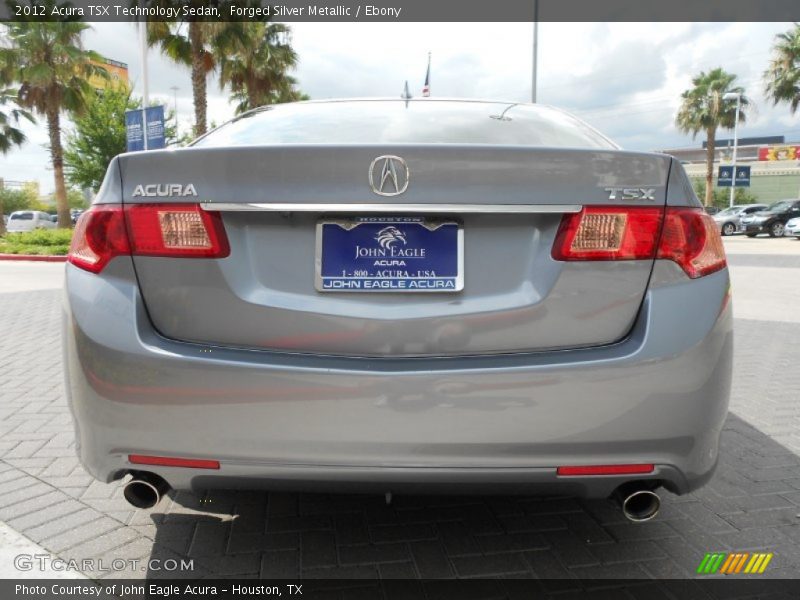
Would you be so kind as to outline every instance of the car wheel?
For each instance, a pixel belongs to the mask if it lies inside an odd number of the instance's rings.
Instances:
[[[725,223],[723,226],[721,231],[723,236],[729,236],[734,234],[736,230],[736,229],[733,223]]]
[[[746,234],[748,238],[752,238],[756,237],[757,234],[755,233],[749,233],[747,234]]]
[[[771,225],[769,231],[769,235],[772,237],[782,237],[784,232],[784,224],[781,222],[776,222]]]

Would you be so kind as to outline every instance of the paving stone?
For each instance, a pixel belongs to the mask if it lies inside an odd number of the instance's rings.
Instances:
[[[796,390],[800,389],[800,324],[738,320],[732,407],[723,432],[719,470],[708,486],[682,498],[663,492],[661,514],[652,522],[631,525],[610,501],[565,498],[398,496],[389,507],[380,495],[307,494],[215,491],[206,494],[176,493],[151,511],[133,511],[120,497],[120,483],[99,483],[86,474],[75,458],[73,427],[60,382],[59,293],[52,291],[2,295],[4,317],[0,322],[0,518],[52,552],[76,558],[194,560],[195,570],[173,574],[145,567],[125,577],[173,577],[372,578],[537,577],[541,588],[565,598],[579,597],[570,579],[578,577],[624,577],[669,579],[693,577],[705,551],[771,551],[777,554],[767,576],[797,576],[800,571],[800,411]],[[335,597],[368,597],[374,587],[364,585],[334,591]],[[660,598],[656,587],[644,586],[628,596]],[[417,598],[419,587],[407,587],[386,598]],[[47,375],[42,383],[26,375],[32,369]],[[686,598],[695,597],[697,588],[686,587]],[[105,579],[115,574],[98,571],[92,574]],[[609,590],[599,590],[594,597],[608,597]]]

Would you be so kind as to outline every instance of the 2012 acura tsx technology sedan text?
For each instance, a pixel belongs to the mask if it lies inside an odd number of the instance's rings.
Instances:
[[[732,353],[732,321],[728,273],[717,225],[702,211],[682,166],[670,156],[626,151],[569,114],[540,105],[438,100],[358,100],[299,103],[258,109],[225,124],[184,149],[124,154],[113,161],[92,208],[78,221],[66,271],[64,335],[69,395],[82,463],[101,482],[131,476],[124,495],[138,507],[151,507],[167,489],[248,488],[393,492],[515,492],[621,498],[628,517],[644,521],[658,511],[657,487],[684,494],[703,485],[713,474],[729,395]]]

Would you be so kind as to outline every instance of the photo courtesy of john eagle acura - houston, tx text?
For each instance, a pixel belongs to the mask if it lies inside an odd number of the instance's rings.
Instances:
[[[388,495],[423,492],[556,494],[618,499],[629,520],[651,520],[660,509],[659,488],[681,495],[703,486],[713,475],[730,389],[733,342],[729,276],[717,223],[702,210],[681,163],[666,154],[623,151],[607,137],[567,113],[540,105],[430,99],[311,101],[264,107],[242,114],[181,149],[122,154],[112,161],[93,205],[77,222],[67,265],[63,328],[68,400],[74,418],[80,459],[90,474],[103,483],[126,478],[125,498],[139,508],[153,507],[168,490],[243,489],[353,491]]]

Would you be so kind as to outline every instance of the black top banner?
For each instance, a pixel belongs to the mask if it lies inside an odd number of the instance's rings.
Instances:
[[[643,22],[666,21],[695,22],[745,22],[800,21],[800,0],[466,0],[139,0],[124,0],[105,2],[98,0],[0,0],[0,21],[19,20],[78,20],[96,22],[123,21],[235,21],[268,20],[286,22],[312,21],[397,22],[563,22]]]

